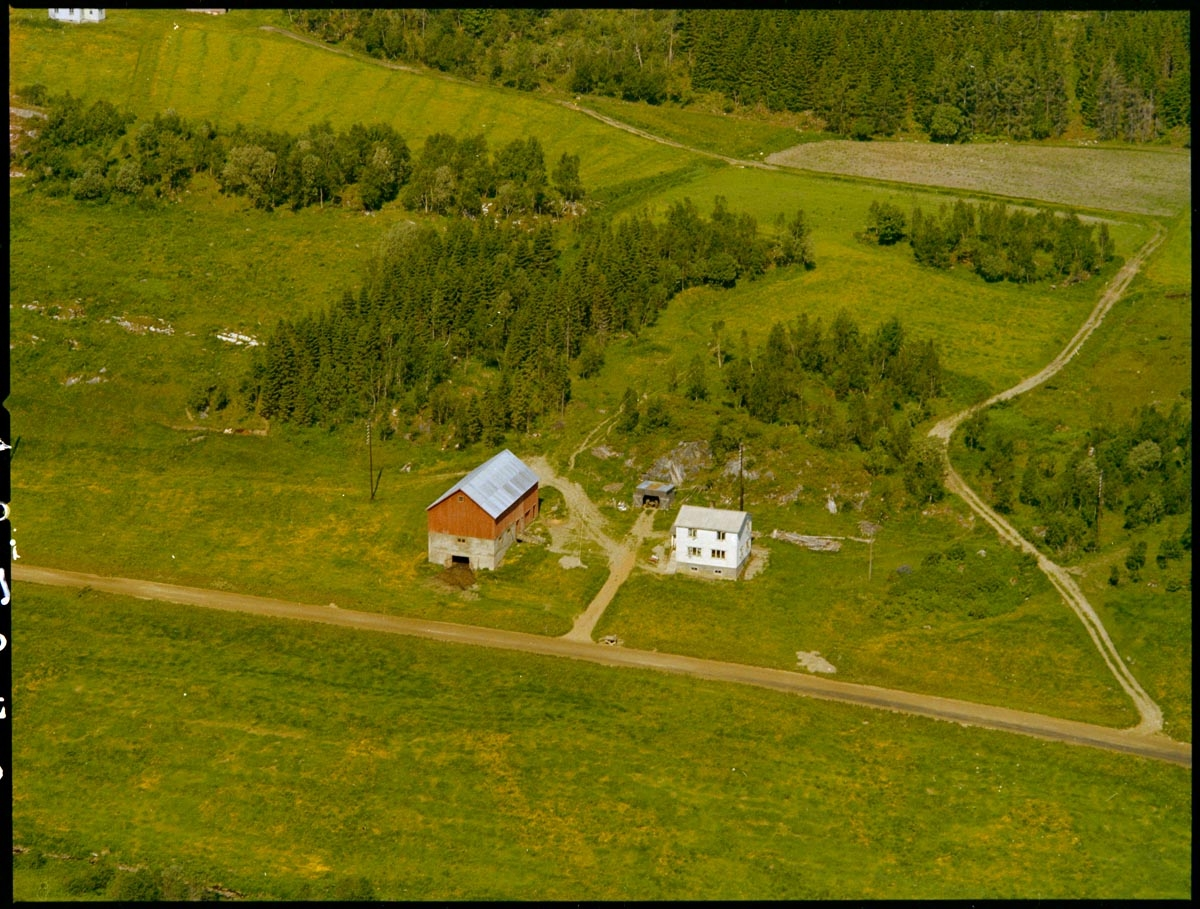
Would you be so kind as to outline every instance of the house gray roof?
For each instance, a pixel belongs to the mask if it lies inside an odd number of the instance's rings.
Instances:
[[[427,510],[431,509],[456,492],[462,492],[468,496],[495,520],[539,482],[537,475],[510,451],[506,449],[472,471],[430,505]]]
[[[730,532],[738,533],[750,516],[747,512],[686,505],[682,505],[672,528],[679,527]]]

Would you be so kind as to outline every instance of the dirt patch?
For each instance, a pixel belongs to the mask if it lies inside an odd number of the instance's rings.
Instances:
[[[476,581],[474,572],[467,565],[455,564],[447,568],[436,576],[436,580],[449,588],[457,590],[466,590],[474,586]]]
[[[764,548],[758,547],[752,547],[751,553],[748,559],[742,576],[743,580],[751,580],[759,574],[766,568],[769,561],[770,551]]]

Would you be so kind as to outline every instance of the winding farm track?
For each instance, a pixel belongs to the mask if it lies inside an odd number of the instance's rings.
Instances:
[[[1134,703],[1141,719],[1135,731],[1147,734],[1160,733],[1163,723],[1162,712],[1126,666],[1097,614],[1073,578],[1061,567],[1048,558],[989,506],[965,482],[954,468],[948,457],[949,440],[959,424],[980,410],[1033,389],[1060,371],[1074,356],[1123,294],[1146,260],[1158,247],[1166,236],[1165,230],[1156,223],[1155,233],[1112,279],[1087,319],[1062,351],[1042,370],[1010,388],[941,421],[931,429],[929,435],[943,442],[947,488],[959,496],[1008,543],[1036,558],[1039,567],[1081,621],[1115,678]]]
[[[13,564],[14,582],[91,589],[131,597],[286,619],[315,622],[369,631],[406,635],[445,642],[579,660],[609,666],[645,669],[767,688],[803,696],[848,703],[1078,745],[1083,745],[1191,767],[1191,745],[1136,730],[1121,730],[998,707],[844,682],[788,671],[606,645],[502,630],[344,610],[331,606],[317,606],[246,595],[123,578],[114,578]]]

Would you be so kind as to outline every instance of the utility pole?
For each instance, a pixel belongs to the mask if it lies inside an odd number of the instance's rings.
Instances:
[[[744,454],[743,443],[739,440],[739,510],[744,512]]]
[[[369,456],[369,477],[370,501],[373,501],[375,492],[375,484],[373,464],[373,454],[371,425],[370,418],[367,421],[367,437]]]

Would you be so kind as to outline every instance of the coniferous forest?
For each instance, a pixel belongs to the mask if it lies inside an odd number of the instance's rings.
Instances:
[[[337,10],[288,10],[295,27],[329,42],[342,43],[378,57],[424,64],[439,70],[531,91],[544,84],[577,93],[613,96],[632,101],[690,103],[709,93],[730,109],[760,107],[773,111],[812,112],[834,133],[864,139],[913,128],[942,143],[989,136],[1019,140],[1057,137],[1068,128],[1074,98],[1083,124],[1102,138],[1146,143],[1190,122],[1190,20],[1188,12],[1101,11],[845,10],[557,10],[547,9]]]
[[[427,409],[436,425],[452,426],[461,444],[483,439],[494,445],[508,429],[527,431],[545,414],[561,412],[569,399],[572,368],[585,377],[600,367],[606,340],[617,333],[634,335],[653,322],[661,308],[682,289],[703,284],[727,287],[777,266],[813,267],[802,211],[773,240],[760,236],[753,217],[731,213],[720,196],[707,218],[688,199],[672,205],[661,225],[644,215],[617,220],[580,219],[575,242],[567,252],[558,251],[548,222],[530,230],[487,217],[454,219],[443,233],[432,226],[403,225],[391,232],[357,295],[347,290],[339,303],[318,315],[278,323],[243,390],[262,415],[302,425],[330,425],[396,408]],[[458,390],[449,381],[452,366],[468,361],[482,368],[476,388]]]

